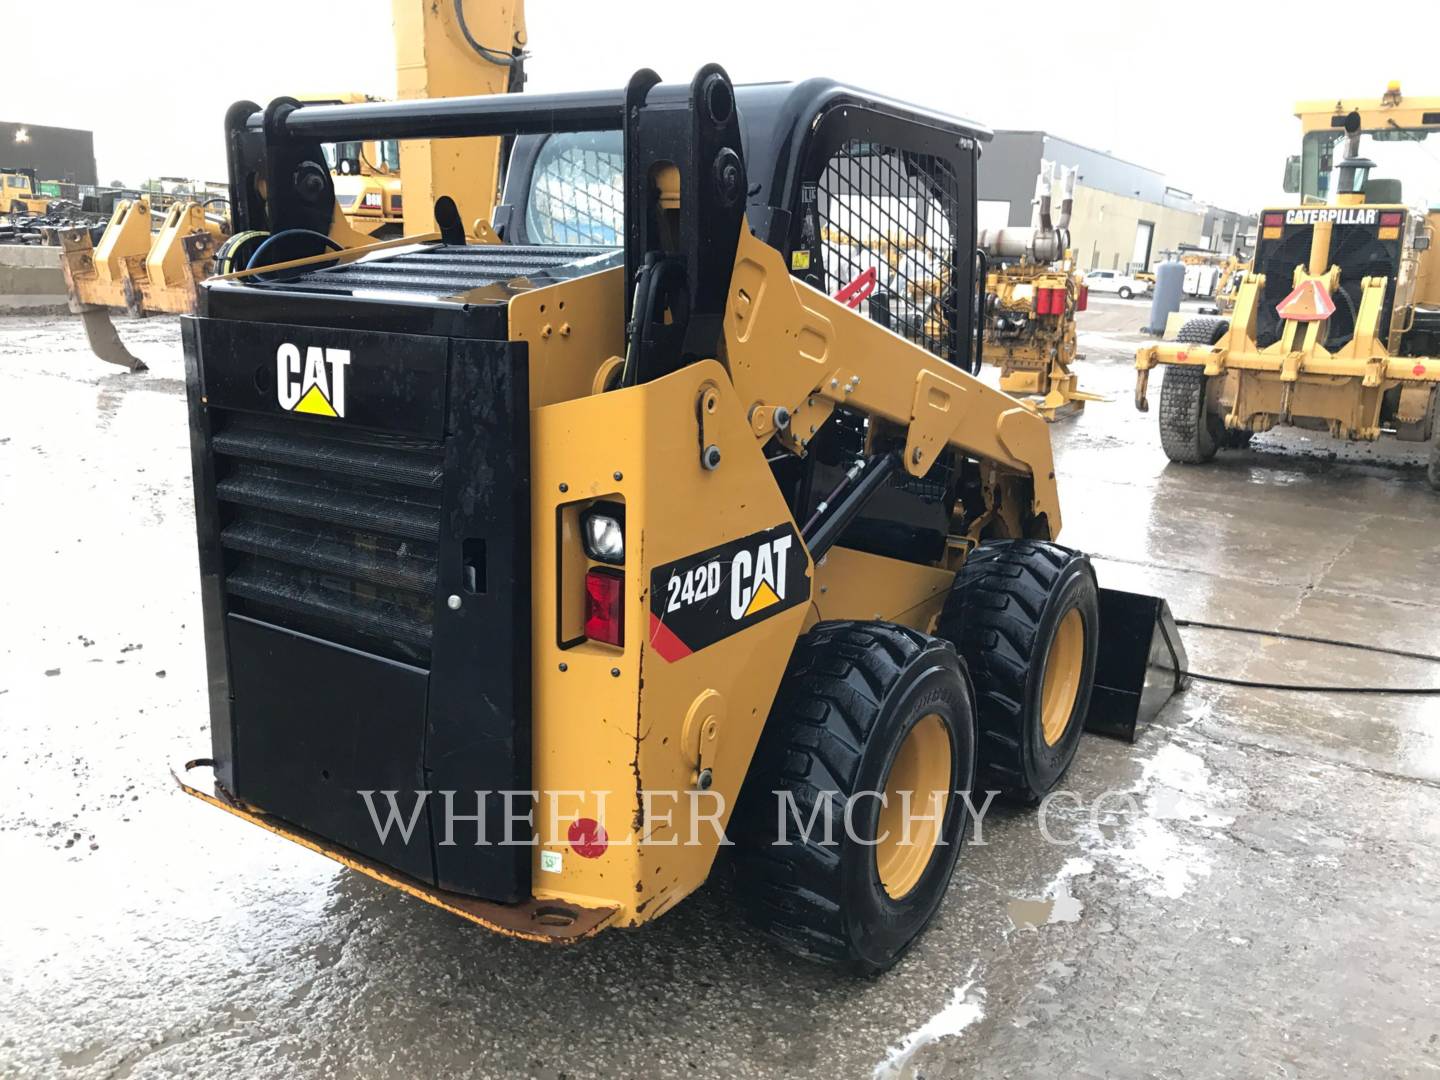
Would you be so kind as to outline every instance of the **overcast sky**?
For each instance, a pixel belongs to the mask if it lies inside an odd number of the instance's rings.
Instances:
[[[1367,14],[1352,4],[1256,0],[1244,4],[1119,2],[974,4],[962,2],[733,0],[728,4],[641,0],[526,0],[530,48],[528,90],[541,91],[618,87],[639,67],[652,67],[668,80],[684,81],[704,62],[719,61],[737,82],[825,75],[1001,128],[1041,129],[1162,171],[1172,185],[1233,209],[1251,209],[1278,198],[1284,156],[1299,147],[1295,100],[1381,94],[1388,79],[1400,79],[1408,92],[1440,94],[1428,41],[1434,0],[1395,0]],[[4,5],[5,75],[0,84],[0,119],[93,129],[100,180],[136,183],[153,174],[223,179],[222,120],[227,105],[238,99],[351,90],[391,97],[395,85],[390,0],[251,0],[206,6],[190,0],[73,0],[60,4],[30,1]]]

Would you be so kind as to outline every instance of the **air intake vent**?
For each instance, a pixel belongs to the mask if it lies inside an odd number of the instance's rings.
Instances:
[[[588,270],[599,269],[606,259],[617,262],[620,256],[592,247],[568,247],[548,245],[476,245],[460,246],[433,245],[286,277],[269,286],[282,289],[301,288],[305,291],[346,295],[358,290],[403,293],[419,293],[435,296],[456,295],[497,283],[542,277],[570,264],[585,263]]]
[[[216,415],[217,430],[212,439],[217,471],[216,493],[222,510],[221,544],[225,552],[225,586],[232,609],[297,631],[406,661],[428,665],[443,471],[441,445],[429,441],[370,433],[336,432],[299,420],[275,420],[235,413]]]

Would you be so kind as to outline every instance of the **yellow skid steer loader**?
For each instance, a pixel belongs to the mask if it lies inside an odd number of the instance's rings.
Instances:
[[[228,139],[236,228],[266,233],[267,257],[201,284],[199,316],[183,320],[212,730],[211,750],[178,774],[189,794],[502,934],[561,944],[657,918],[703,884],[727,844],[749,916],[785,948],[862,973],[889,968],[936,914],[985,789],[1031,805],[1060,783],[1088,727],[1130,737],[1184,679],[1184,653],[1163,600],[1100,589],[1087,556],[1057,544],[1062,512],[1046,423],[978,378],[975,166],[986,129],[825,80],[737,87],[713,64],[683,84],[641,70],[624,90],[335,106],[241,103],[230,110]],[[496,243],[473,243],[452,199],[434,202],[438,236],[382,249],[333,251],[334,193],[321,145],[345,139],[497,137],[517,136]],[[835,300],[840,253],[826,249],[826,217],[856,198],[892,215],[909,196],[923,199],[941,269],[917,265],[913,282],[947,281],[944,319],[928,319],[906,284],[868,313]],[[857,177],[896,169],[885,191]]]

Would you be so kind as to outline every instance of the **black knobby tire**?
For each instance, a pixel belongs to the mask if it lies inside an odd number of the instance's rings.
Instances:
[[[1435,491],[1440,492],[1440,436],[1437,436],[1437,441],[1432,447],[1427,472],[1427,478],[1430,485]]]
[[[1092,566],[1085,555],[1054,543],[1036,540],[988,540],[973,551],[958,572],[937,626],[937,634],[954,643],[969,672],[975,689],[979,739],[977,791],[997,791],[1009,801],[1032,805],[1053,789],[1073,761],[1083,729],[1093,684],[1099,634],[1098,591]],[[1073,705],[1066,716],[1063,732],[1052,742],[1046,740],[1043,713],[1046,666],[1063,621],[1074,610],[1085,632]]]
[[[864,975],[889,969],[932,919],[944,895],[971,821],[963,799],[950,796],[940,821],[939,840],[913,887],[897,899],[888,894],[880,879],[876,848],[853,840],[844,823],[844,805],[860,792],[884,792],[891,766],[912,729],[938,715],[949,737],[950,792],[970,792],[975,768],[974,696],[951,644],[897,625],[878,622],[825,622],[798,640],[760,741],[729,834],[736,844],[733,863],[739,896],[750,920],[788,951]],[[880,813],[878,799],[864,796],[852,801],[853,836],[876,838]],[[785,797],[789,796],[803,826],[820,806],[816,827],[803,837]],[[822,823],[829,812],[833,840],[827,844]],[[781,810],[786,814],[785,845],[779,844]]]
[[[1195,465],[1212,460],[1225,438],[1223,420],[1208,408],[1209,380],[1202,367],[1193,365],[1166,365],[1162,377],[1159,423],[1162,447],[1170,461]],[[1187,320],[1177,335],[1176,342],[1201,345],[1216,345],[1229,330],[1229,321],[1219,318],[1201,317]]]

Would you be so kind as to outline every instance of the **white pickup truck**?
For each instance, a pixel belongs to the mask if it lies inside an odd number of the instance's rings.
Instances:
[[[1151,283],[1117,270],[1103,270],[1097,269],[1087,273],[1084,278],[1084,282],[1091,292],[1105,292],[1118,294],[1120,298],[1127,299],[1150,292]]]

